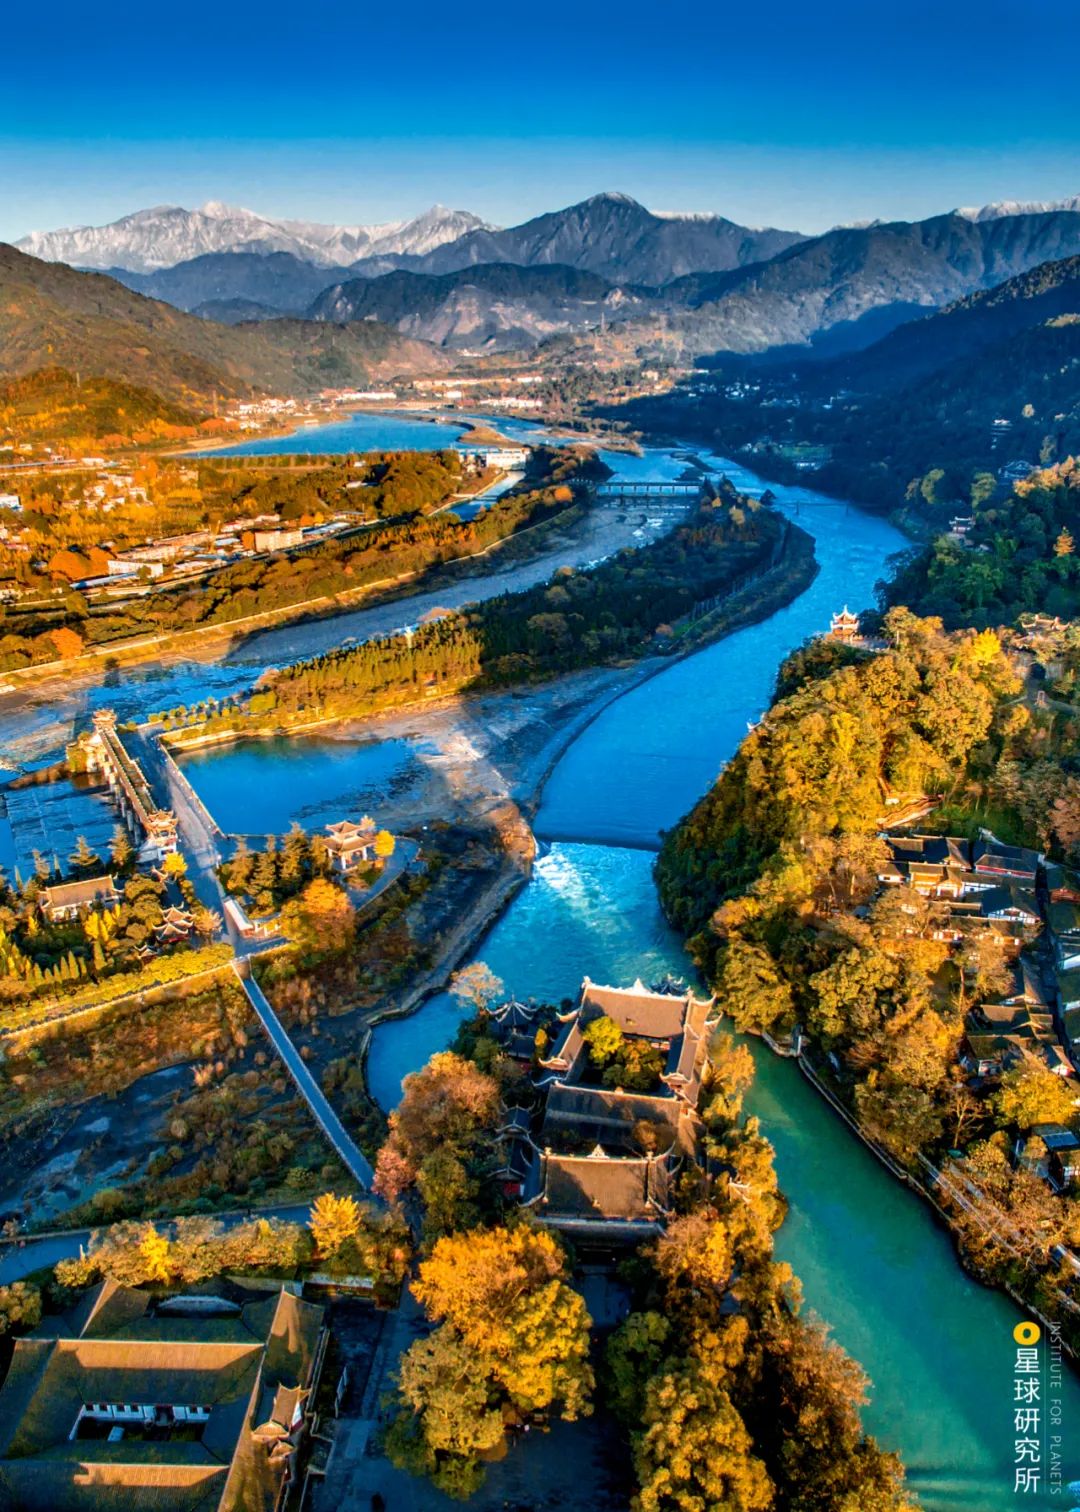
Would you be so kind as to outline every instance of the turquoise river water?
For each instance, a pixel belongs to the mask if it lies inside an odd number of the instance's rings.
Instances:
[[[1013,1328],[1022,1315],[1010,1302],[968,1280],[926,1204],[889,1176],[815,1093],[795,1066],[754,1044],[758,1075],[748,1103],[776,1148],[779,1177],[792,1206],[776,1247],[802,1281],[807,1306],[827,1321],[873,1382],[865,1422],[884,1444],[903,1453],[912,1489],[930,1512],[1017,1512],[1021,1508],[1069,1508],[1080,1500],[1080,1412],[1080,1388],[1071,1374],[1043,1395],[1059,1401],[1062,1477],[1056,1488],[1046,1476],[1036,1494],[1014,1494]],[[672,667],[609,707],[568,750],[547,785],[535,827],[542,844],[533,878],[476,949],[517,994],[555,1000],[575,992],[583,975],[619,984],[690,972],[687,958],[659,912],[650,874],[659,834],[688,810],[767,705],[778,662],[843,604],[864,606],[903,540],[887,523],[807,490],[772,485],[782,508],[815,537],[821,572],[812,587],[789,607]],[[192,780],[224,820],[259,796],[256,831],[285,823],[395,777],[402,751],[304,741],[305,782],[291,783],[259,748],[241,747],[187,767]],[[459,1017],[449,997],[440,994],[410,1018],[385,1024],[374,1036],[369,1065],[372,1090],[385,1107],[396,1103],[402,1078],[450,1040]],[[131,713],[186,691],[184,679],[196,679],[202,696],[251,677],[257,642],[239,664],[143,672],[110,692]],[[349,451],[390,444],[444,446],[452,432],[433,426],[405,442],[375,437],[375,421],[359,416],[355,421],[237,450]],[[652,449],[642,458],[606,457],[625,476],[679,476],[683,463],[671,453]],[[737,465],[714,459],[737,485],[756,495],[766,484]],[[500,422],[500,429],[524,436],[525,425]]]

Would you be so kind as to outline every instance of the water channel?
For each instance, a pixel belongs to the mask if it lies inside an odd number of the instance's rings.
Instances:
[[[660,832],[674,824],[705,789],[768,701],[778,662],[843,604],[865,605],[902,539],[887,523],[805,489],[773,486],[782,508],[815,537],[821,571],[813,586],[789,607],[670,668],[611,706],[567,751],[547,785],[535,826],[543,847],[531,881],[476,949],[517,994],[556,1000],[574,993],[583,975],[620,984],[690,970],[680,944],[661,918],[650,872]],[[966,1278],[928,1208],[887,1173],[815,1094],[796,1067],[754,1044],[758,1075],[748,1103],[776,1148],[780,1180],[792,1206],[776,1247],[802,1281],[807,1306],[824,1318],[873,1381],[865,1422],[884,1444],[903,1453],[912,1488],[930,1512],[1012,1512],[1021,1507],[1071,1507],[1069,1480],[1080,1472],[1080,1387],[1070,1375],[1059,1388],[1064,1476],[1059,1494],[1013,1495],[1013,1326],[1022,1316],[1012,1304]],[[130,673],[107,695],[127,714],[244,684],[282,649],[273,632],[250,642],[239,660]],[[401,1079],[451,1038],[459,1015],[443,994],[412,1016],[376,1030],[368,1068],[373,1092],[388,1108],[397,1100]],[[220,807],[262,790],[277,828],[311,808],[313,785],[278,783],[267,793],[265,755],[244,746],[208,756],[203,769],[188,772],[201,791],[211,781]],[[388,774],[399,752],[380,759],[367,742],[351,767],[347,748],[304,742],[320,806]],[[364,420],[337,427],[332,446],[315,430],[276,442],[279,450],[363,450]],[[670,452],[651,451],[643,458],[605,457],[624,476],[678,476],[684,464]],[[759,494],[766,484],[736,464],[714,459],[741,489]],[[432,427],[429,445],[446,445],[445,432]],[[524,435],[525,426],[500,423],[500,430]],[[89,703],[106,702],[105,690],[91,690]]]

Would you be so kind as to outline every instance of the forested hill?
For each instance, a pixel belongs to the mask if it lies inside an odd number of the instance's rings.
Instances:
[[[847,386],[858,391],[884,392],[901,388],[958,360],[969,360],[979,353],[1065,315],[1080,312],[1080,255],[1044,263],[994,288],[972,294],[923,319],[909,322],[863,351],[826,364],[817,371],[807,367],[803,378],[820,392]]]
[[[0,433],[15,433],[29,440],[62,440],[89,444],[178,438],[195,433],[202,415],[136,385],[102,377],[80,377],[61,368],[45,368],[26,377],[0,382]]]
[[[1075,638],[1061,638],[1053,704],[1024,693],[1023,671],[992,630],[943,633],[939,622],[897,606],[884,617],[884,650],[859,654],[830,640],[802,649],[781,671],[781,685],[789,690],[749,734],[714,786],[666,839],[656,870],[664,911],[683,934],[723,1013],[737,1029],[791,1042],[798,1025],[801,1061],[893,1169],[924,1187],[928,1168],[960,1176],[962,1206],[951,1181],[935,1183],[934,1202],[954,1231],[966,1267],[987,1283],[1002,1285],[1058,1323],[1071,1350],[1080,1346],[1073,1273],[1061,1263],[1061,1247],[1080,1244],[1080,1200],[1073,1182],[1053,1187],[1035,1161],[1014,1158],[1040,1127],[1075,1122],[1075,1085],[1054,1070],[1065,1047],[1034,1030],[1022,1055],[1005,1051],[998,1073],[978,1070],[979,1056],[996,1057],[995,1034],[1042,971],[1042,953],[1015,956],[1042,928],[1033,892],[1023,930],[1002,920],[1025,913],[1022,888],[1002,889],[1011,916],[987,892],[954,904],[908,875],[881,830],[889,821],[885,795],[939,799],[918,827],[954,838],[961,857],[978,865],[978,840],[1028,846],[1059,862],[1080,860],[1076,720],[1064,711],[1078,672]]]
[[[909,507],[942,525],[987,493],[986,477],[1001,494],[1009,491],[998,475],[1012,463],[1051,464],[1080,453],[1080,256],[1040,266],[988,292],[966,298],[939,314],[900,328],[861,353],[830,362],[769,367],[718,358],[709,375],[656,400],[643,400],[612,413],[645,430],[695,436],[727,455],[742,452],[768,475],[805,482],[886,512]]]
[[[314,393],[326,386],[359,384],[381,376],[438,370],[448,361],[430,347],[371,321],[344,328],[290,319],[231,329],[205,321],[133,292],[104,275],[78,272],[60,264],[45,263],[0,243],[0,377],[21,377],[52,363],[74,372],[136,385],[185,404],[197,404],[213,395],[234,396],[255,392]]]

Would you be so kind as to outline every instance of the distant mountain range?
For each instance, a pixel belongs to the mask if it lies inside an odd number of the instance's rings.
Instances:
[[[1080,209],[999,205],[910,221],[837,228],[814,238],[775,229],[751,230],[717,216],[655,215],[625,195],[608,193],[503,231],[483,226],[466,213],[434,211],[405,227],[346,230],[269,221],[214,205],[199,211],[144,212],[96,232],[54,233],[49,252],[71,251],[64,237],[97,238],[92,247],[80,241],[81,254],[141,261],[150,270],[110,265],[110,274],[134,290],[222,324],[265,322],[284,315],[340,325],[375,320],[449,350],[500,351],[531,348],[553,336],[570,334],[602,347],[604,330],[617,326],[620,345],[628,335],[646,356],[658,350],[690,358],[715,352],[825,357],[868,346],[897,326],[1050,260],[1080,253]],[[175,261],[176,252],[209,230],[226,246]],[[330,253],[356,250],[364,242],[364,255],[334,263]]]
[[[953,514],[968,500],[973,476],[989,472],[992,482],[1009,463],[1024,468],[1080,455],[1080,254],[1041,265],[897,328],[863,350],[830,358],[763,365],[719,356],[715,380],[696,379],[660,397],[642,400],[618,411],[619,418],[648,429],[697,438],[729,454],[749,446],[767,473],[802,478],[792,447],[807,445],[828,456],[813,472],[815,487],[888,511],[911,499],[910,484],[938,468],[946,480],[941,492]],[[922,508],[922,495],[915,489],[913,507]]]
[[[505,230],[478,228],[421,256],[367,258],[355,271],[368,274],[389,271],[390,265],[420,273],[442,275],[478,265],[505,263],[531,267],[558,264],[601,275],[613,282],[658,286],[689,272],[721,272],[768,259],[804,239],[799,233],[768,228],[757,230],[741,226],[718,215],[656,215],[625,194],[609,192]]]
[[[1080,255],[1043,263],[992,288],[965,297],[932,314],[904,324],[873,345],[836,362],[805,370],[817,390],[842,387],[885,395],[931,378],[947,378],[953,363],[973,366],[993,353],[993,363],[1004,368],[1008,351],[1040,331],[1057,331],[1080,326]],[[1071,385],[1071,402],[1080,401],[1080,375],[1070,375],[1064,368],[1058,376]],[[1015,384],[1020,388],[1028,375],[1014,371]]]
[[[605,322],[656,321],[665,309],[663,296],[652,289],[616,286],[597,274],[560,263],[528,267],[493,262],[438,276],[402,270],[374,278],[354,278],[326,289],[307,310],[308,318],[340,324],[375,319],[442,347],[492,351],[528,348],[556,335],[596,328]]]
[[[772,357],[799,357],[810,351],[822,356],[867,346],[905,322],[1048,261],[1080,253],[1080,212],[1057,211],[975,220],[956,212],[915,223],[900,222],[834,230],[791,247],[770,261],[719,275],[695,274],[665,287],[665,298],[685,311],[669,324],[690,352],[768,353]]]
[[[46,305],[61,296],[96,311],[101,287],[54,260],[105,260],[114,279],[102,318],[114,319],[123,284],[133,293],[118,319],[153,328],[157,340],[133,341],[128,370],[102,374],[154,386],[146,368],[162,357],[162,393],[184,401],[182,369],[161,353],[178,339],[220,376],[272,388],[328,386],[344,372],[348,383],[373,360],[383,373],[449,361],[454,354],[529,350],[554,337],[572,337],[585,360],[592,351],[692,359],[725,352],[784,362],[835,358],[873,346],[899,327],[894,359],[900,372],[927,340],[924,316],[1050,262],[1080,255],[1080,198],[1051,207],[1001,204],[913,221],[839,227],[815,237],[771,228],[752,230],[715,215],[656,215],[624,194],[606,193],[502,231],[471,214],[436,208],[412,222],[377,227],[343,227],[271,220],[214,203],[194,212],[172,208],[140,212],[106,227],[37,234],[23,240],[53,261],[0,264],[5,296],[11,279],[33,282]],[[54,328],[77,356],[41,348],[37,358],[97,373],[85,322],[66,322],[54,313],[31,326],[47,343]],[[16,316],[18,297],[0,315],[0,372],[23,373],[36,355]],[[136,294],[157,302],[152,320]],[[109,339],[110,363],[120,358],[119,344]],[[200,317],[175,325],[178,311]]]
[[[977,208],[960,208],[956,213],[969,219],[978,221],[1019,215],[1051,213],[1057,211],[1080,211],[1080,194],[1055,201],[1029,202],[1007,201],[994,202]]]
[[[343,227],[268,218],[212,201],[195,212],[171,205],[136,212],[109,225],[30,233],[15,244],[19,249],[44,260],[117,273],[149,274],[216,253],[288,254],[311,265],[370,277],[402,268],[441,275],[476,265],[502,262],[526,266],[560,264],[602,274],[613,280],[657,284],[692,271],[721,271],[768,258],[801,239],[799,233],[772,229],[754,230],[713,215],[654,215],[627,195],[606,193],[506,230],[493,228],[471,213],[435,207],[412,221],[369,227]]]
[[[489,229],[472,213],[436,206],[412,220],[372,226],[340,226],[267,218],[245,209],[211,201],[195,211],[168,205],[138,211],[106,226],[70,228],[29,234],[15,244],[19,250],[45,260],[98,270],[116,268],[145,273],[214,252],[287,252],[317,265],[351,264],[356,259],[409,254],[421,255],[473,231]]]

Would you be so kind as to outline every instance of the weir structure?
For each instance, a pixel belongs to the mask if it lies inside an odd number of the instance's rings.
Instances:
[[[126,824],[139,844],[139,860],[157,864],[178,849],[177,819],[174,811],[157,807],[142,767],[125,749],[117,728],[117,715],[112,709],[101,709],[94,713],[92,733],[84,744],[88,771],[102,774],[111,790]]]
[[[689,481],[649,480],[611,480],[597,484],[593,490],[596,497],[604,499],[625,499],[629,501],[663,500],[676,499],[685,500],[700,497],[705,479]]]

